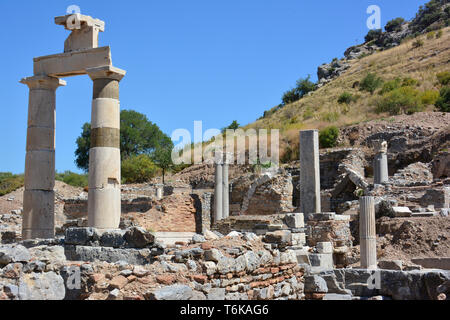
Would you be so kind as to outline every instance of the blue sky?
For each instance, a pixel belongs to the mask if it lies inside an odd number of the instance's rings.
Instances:
[[[0,56],[2,75],[0,79],[2,102],[0,106],[0,171],[24,172],[28,94],[28,88],[17,81],[33,74],[32,58],[62,52],[68,31],[52,22],[55,16],[64,15],[69,5],[79,5],[82,13],[106,21],[106,31],[100,34],[100,46],[111,45],[114,66],[127,70],[127,75],[121,83],[121,107],[144,113],[168,135],[178,128],[185,128],[192,132],[195,119],[203,121],[203,130],[223,127],[235,120],[244,125],[260,117],[264,111],[280,103],[283,92],[291,88],[297,79],[311,74],[315,82],[317,66],[336,57],[342,57],[346,48],[362,41],[367,31],[367,6],[374,4],[381,7],[382,27],[390,20],[399,16],[411,19],[425,0],[356,0],[334,1],[278,0],[202,0],[117,1],[107,0],[40,1],[0,0],[3,26],[0,30],[2,45]],[[74,163],[75,140],[79,136],[83,123],[90,121],[92,90],[92,81],[86,76],[66,78],[67,86],[57,89],[56,167],[59,171],[70,170],[79,172]]]

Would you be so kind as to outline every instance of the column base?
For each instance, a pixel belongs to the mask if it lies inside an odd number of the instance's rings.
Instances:
[[[23,198],[23,211],[22,234],[24,240],[28,239],[41,238],[47,239],[50,238],[54,238],[55,233],[54,230],[54,206],[55,196],[54,191],[28,190],[25,190]]]

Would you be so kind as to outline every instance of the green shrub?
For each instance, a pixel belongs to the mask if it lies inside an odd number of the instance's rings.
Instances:
[[[421,102],[426,105],[435,105],[435,104],[440,96],[440,95],[439,91],[435,90],[425,90],[421,95]]]
[[[418,48],[423,46],[424,45],[424,41],[420,39],[418,39],[412,43],[412,47],[414,48]]]
[[[384,81],[380,78],[375,75],[377,74],[372,73],[368,73],[365,78],[361,81],[360,86],[360,90],[367,91],[373,94],[375,90],[381,86],[383,82]]]
[[[385,30],[389,32],[396,31],[400,31],[401,29],[401,25],[406,21],[402,18],[401,17],[394,19],[388,22],[385,27]]]
[[[436,104],[435,104],[438,109],[443,112],[450,112],[450,87],[449,86],[442,88],[440,91],[440,97],[437,99]]]
[[[418,85],[419,83],[419,81],[415,79],[408,77],[403,79],[402,84],[401,86],[404,87],[410,86],[413,87]]]
[[[337,140],[339,136],[339,130],[338,128],[334,126],[330,126],[320,131],[319,135],[319,139],[320,147],[323,148],[332,148],[336,146],[337,144]]]
[[[339,104],[349,104],[353,102],[356,102],[358,98],[358,96],[355,96],[348,92],[344,92],[339,96],[338,101]]]
[[[2,196],[10,193],[20,188],[24,185],[24,175],[15,175],[9,172],[0,172],[0,196]]]
[[[56,173],[55,178],[55,180],[61,181],[71,186],[84,188],[84,187],[88,186],[88,175],[86,174],[80,174],[74,173],[70,171],[66,171],[63,173]]]
[[[432,32],[427,33],[427,40],[431,40],[431,39],[435,38],[436,34],[434,31],[430,31]]]
[[[142,183],[147,182],[151,179],[157,174],[159,169],[153,162],[149,156],[145,154],[140,154],[142,155],[132,156],[123,161],[121,166],[122,174],[122,179],[123,183]]]
[[[436,34],[436,39],[437,39],[441,38],[443,34],[443,30],[438,30]]]
[[[401,87],[385,94],[378,101],[376,107],[376,112],[378,113],[387,112],[393,115],[404,113],[411,114],[423,110],[423,104],[421,100],[421,96],[420,92],[415,89],[411,87]]]
[[[403,81],[399,78],[396,78],[396,79],[385,82],[383,84],[382,88],[379,93],[380,95],[384,95],[385,94],[401,87],[401,82]]]
[[[370,30],[366,36],[365,37],[365,41],[366,43],[371,41],[380,39],[380,38],[382,35],[382,30],[380,29],[376,29],[378,30]]]
[[[438,80],[441,85],[448,85],[450,82],[450,72],[446,71],[439,73],[437,75]]]

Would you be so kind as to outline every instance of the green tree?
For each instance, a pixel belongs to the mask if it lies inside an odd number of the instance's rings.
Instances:
[[[154,153],[153,154],[152,159],[155,164],[160,168],[162,169],[162,173],[163,185],[165,182],[165,175],[166,171],[172,169],[173,167],[172,157],[173,143],[170,138],[167,137],[167,138],[162,141],[156,148]]]
[[[401,17],[391,20],[386,24],[385,29],[385,30],[389,32],[396,31],[400,31],[401,29],[401,25],[406,21],[402,18]]]
[[[228,130],[237,130],[240,126],[240,124],[236,121],[238,120],[234,120],[230,125],[222,129],[222,133],[225,133],[227,129]]]
[[[158,146],[165,146],[170,138],[161,131],[157,125],[149,121],[145,115],[132,110],[122,110],[120,114],[121,118],[120,125],[120,139],[121,157],[122,161],[132,156],[136,155],[145,154],[152,155]],[[76,140],[77,148],[75,152],[76,159],[74,163],[81,169],[88,171],[89,167],[89,155],[91,132],[91,127],[89,123],[85,123],[82,128],[81,136]]]
[[[284,93],[282,99],[283,105],[289,104],[299,100],[304,96],[310,92],[314,91],[316,89],[316,85],[314,82],[310,81],[310,75],[309,75],[305,78],[300,78],[296,83],[296,87]]]

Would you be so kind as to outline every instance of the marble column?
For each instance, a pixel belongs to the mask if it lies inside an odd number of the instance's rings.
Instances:
[[[91,120],[91,145],[89,153],[89,183],[88,206],[88,226],[99,229],[119,229],[121,210],[121,168],[120,145],[120,115],[119,92],[119,83],[126,73],[123,70],[109,66],[105,67],[86,69],[87,73],[93,81],[93,96]]]
[[[368,269],[377,269],[377,259],[376,236],[375,213],[374,197],[361,197],[360,200],[359,231],[360,237],[360,252],[361,268]]]
[[[222,218],[225,219],[229,217],[229,171],[230,155],[227,153],[224,154],[223,173],[223,195]]]
[[[305,131],[300,131],[300,211],[305,214],[316,213],[321,213],[320,179],[319,138],[318,130],[307,130]]]
[[[214,215],[215,223],[223,219],[223,155],[216,153],[215,158],[215,180],[214,203]]]
[[[23,197],[23,212],[22,235],[23,240],[39,238],[44,239],[54,238],[55,234],[54,210],[55,194],[54,196],[55,174],[55,122],[56,100],[56,89],[60,86],[65,86],[66,82],[57,78],[41,75],[22,79],[20,82],[27,85],[30,90],[29,94],[28,123],[26,149],[25,172],[25,189]]]

